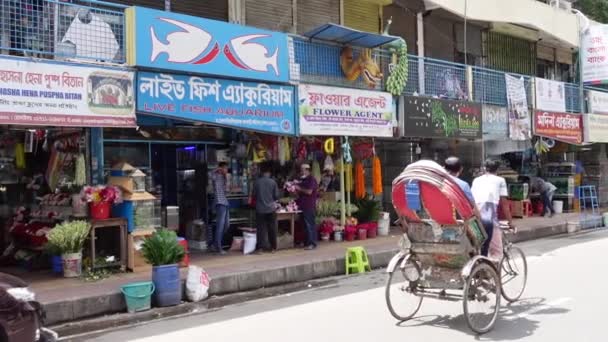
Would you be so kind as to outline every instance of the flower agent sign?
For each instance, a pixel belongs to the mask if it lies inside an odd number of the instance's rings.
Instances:
[[[411,96],[405,98],[405,103],[404,107],[405,113],[404,135],[412,137],[433,137],[477,139],[482,137],[482,112],[481,105],[463,101],[457,101]]]
[[[299,98],[299,113],[300,135],[345,136],[393,137],[393,121],[395,117],[395,111],[391,94],[386,92],[370,91],[310,85],[300,85],[298,94]]]
[[[572,144],[581,144],[583,140],[583,133],[581,116],[577,114],[558,113],[543,111],[535,111],[534,120],[534,133],[537,135],[546,137]]]

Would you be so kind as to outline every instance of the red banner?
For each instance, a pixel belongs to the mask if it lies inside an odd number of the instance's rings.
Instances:
[[[580,114],[575,114],[551,112],[536,110],[534,116],[534,134],[537,135],[550,138],[572,144],[581,144],[583,140],[582,118]]]

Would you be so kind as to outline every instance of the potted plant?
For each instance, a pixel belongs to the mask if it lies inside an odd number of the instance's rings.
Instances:
[[[322,241],[329,241],[331,235],[334,231],[334,228],[336,224],[336,219],[332,217],[328,217],[330,218],[325,218],[321,223],[319,227],[319,232]]]
[[[368,196],[361,199],[356,200],[355,204],[359,210],[353,216],[358,219],[358,223],[362,223],[377,222],[380,217],[380,213],[382,212],[382,206],[381,202],[373,198],[373,196]]]
[[[110,216],[111,205],[122,202],[122,194],[118,187],[105,185],[106,186],[85,186],[81,192],[81,196],[84,201],[89,204],[90,214],[91,218],[99,220],[108,219]]]
[[[154,301],[157,306],[170,306],[180,304],[182,296],[182,288],[179,270],[179,264],[185,256],[185,250],[179,243],[176,233],[173,231],[162,229],[143,241],[142,254],[145,260],[153,266],[152,271],[152,280],[156,289],[154,293]]]
[[[90,224],[85,221],[72,221],[59,224],[52,229],[47,236],[48,242],[55,250],[55,253],[61,253],[62,259],[64,277],[77,277],[81,275],[82,271],[82,250],[85,242],[89,235],[90,229]]]

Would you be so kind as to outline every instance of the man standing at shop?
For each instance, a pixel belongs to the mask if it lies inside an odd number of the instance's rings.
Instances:
[[[272,165],[268,162],[264,162],[261,166],[262,175],[255,181],[253,192],[253,196],[255,200],[256,214],[258,252],[267,251],[274,253],[277,249],[277,236],[278,232],[276,211],[277,207],[277,203],[280,195],[278,186],[275,180],[271,178],[271,171]]]
[[[551,183],[546,181],[540,177],[536,177],[532,180],[530,188],[532,192],[538,192],[541,196],[543,203],[543,211],[541,216],[549,215],[547,216],[551,217],[555,214],[555,210],[553,206],[553,197],[557,189],[557,187]]]
[[[216,224],[214,232],[213,241],[211,248],[220,254],[226,254],[222,247],[223,236],[229,227],[229,204],[226,195],[228,188],[227,176],[228,172],[228,164],[225,162],[220,162],[217,169],[212,173],[212,183],[215,196],[214,197],[214,203],[216,214]]]
[[[301,213],[302,220],[306,235],[305,250],[314,250],[317,246],[317,233],[315,221],[318,184],[315,178],[311,174],[311,169],[309,164],[302,164],[301,169],[301,177],[300,182],[296,187],[298,194],[297,205],[302,212]]]
[[[471,190],[480,215],[481,220],[487,234],[487,238],[482,248],[481,255],[488,256],[489,247],[494,234],[494,227],[499,225],[498,220],[498,210],[501,208],[505,217],[508,221],[509,226],[513,227],[511,214],[508,203],[508,192],[505,179],[497,175],[500,164],[497,160],[488,159],[485,163],[485,173],[474,179]]]

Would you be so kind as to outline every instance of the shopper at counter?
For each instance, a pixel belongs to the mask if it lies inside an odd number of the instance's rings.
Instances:
[[[212,173],[212,181],[214,193],[214,202],[216,214],[216,222],[211,249],[214,250],[220,254],[226,254],[222,247],[223,235],[228,230],[230,218],[229,217],[229,204],[226,195],[228,191],[228,181],[227,183],[228,165],[226,162],[220,162],[217,169]]]
[[[277,249],[277,236],[278,232],[276,211],[277,209],[277,203],[280,195],[278,186],[275,180],[271,176],[271,166],[267,161],[261,165],[262,175],[255,181],[253,191],[253,198],[255,199],[257,232],[257,236],[258,252],[269,251],[274,253]]]
[[[541,196],[543,203],[543,211],[541,216],[547,215],[550,217],[554,215],[555,213],[552,202],[553,201],[553,197],[557,189],[557,187],[551,183],[546,181],[539,177],[535,177],[531,182],[530,187],[533,192],[538,192]]]
[[[318,184],[315,178],[311,174],[311,168],[309,164],[303,164],[301,167],[301,178],[299,184],[295,186],[298,194],[297,204],[301,211],[302,211],[301,216],[306,235],[305,250],[314,250],[317,246],[317,232],[315,222]]]

